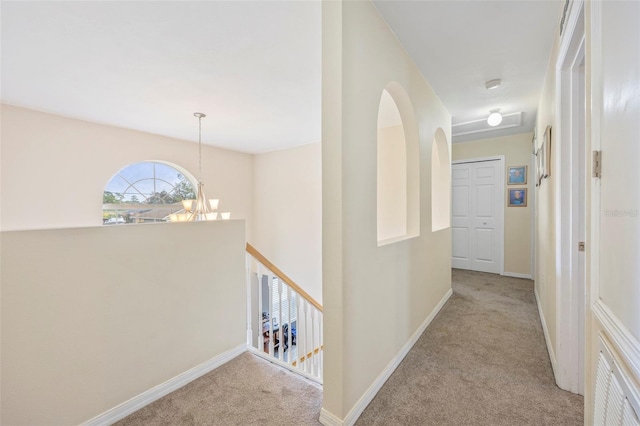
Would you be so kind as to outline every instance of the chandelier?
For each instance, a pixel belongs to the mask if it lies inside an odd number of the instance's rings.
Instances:
[[[204,185],[202,181],[202,154],[201,131],[201,120],[207,116],[203,113],[195,112],[194,116],[198,118],[199,128],[199,135],[198,139],[199,147],[199,172],[197,188],[197,197],[195,200],[191,199],[182,200],[183,209],[175,213],[169,215],[170,222],[195,221],[201,221],[216,220],[218,217],[218,209],[219,199],[213,199],[207,200],[204,191]],[[230,219],[231,212],[220,213],[220,218],[225,220]]]

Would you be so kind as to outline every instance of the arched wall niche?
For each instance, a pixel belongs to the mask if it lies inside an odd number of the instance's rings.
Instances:
[[[381,95],[378,113],[377,146],[377,241],[380,246],[415,237],[419,235],[420,204],[419,199],[419,139],[417,123],[411,100],[402,86],[396,82],[390,82],[385,87]]]
[[[434,135],[432,147],[431,168],[431,197],[432,219],[432,232],[450,227],[450,209],[451,201],[450,197],[451,179],[451,162],[448,143],[444,131],[439,127]]]

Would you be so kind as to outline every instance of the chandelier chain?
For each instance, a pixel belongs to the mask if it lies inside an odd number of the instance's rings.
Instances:
[[[199,174],[198,179],[196,199],[183,199],[182,202],[183,207],[182,211],[170,214],[168,219],[172,222],[181,221],[203,221],[216,220],[218,217],[218,199],[214,199],[208,200],[204,193],[204,185],[202,181],[202,118],[206,117],[205,113],[195,112],[193,115],[198,118],[198,170]],[[220,213],[221,219],[226,220],[230,219],[231,212]]]
[[[201,122],[203,114],[198,116],[199,126],[199,139],[198,137],[199,143],[199,179],[198,177],[199,182],[202,182],[202,155],[201,130]]]

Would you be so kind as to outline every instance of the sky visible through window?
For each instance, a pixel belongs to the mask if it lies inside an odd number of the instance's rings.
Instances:
[[[195,199],[195,187],[188,178],[175,168],[166,164],[155,162],[141,162],[126,167],[113,176],[105,188],[103,195],[103,223],[107,224],[122,223],[133,223],[165,221],[167,215],[181,209],[181,200],[186,199]]]
[[[123,194],[123,202],[137,201],[143,203],[155,194],[164,192],[170,194],[179,190],[179,185],[188,186],[193,190],[193,186],[185,176],[174,168],[166,164],[151,162],[144,162],[135,164],[127,167],[116,174],[107,185],[105,190],[114,194]]]

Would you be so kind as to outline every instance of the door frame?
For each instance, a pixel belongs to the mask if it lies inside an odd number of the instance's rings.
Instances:
[[[537,192],[534,187],[531,195],[529,199],[531,203],[530,208],[531,221],[530,248],[531,251],[530,256],[530,279],[534,281],[536,280],[536,264],[537,260],[536,255],[536,238],[537,208]],[[529,176],[530,182],[536,182],[537,174],[537,158],[535,153],[536,149],[536,136],[534,132],[534,136],[532,142],[532,150],[529,168],[530,168]]]
[[[500,223],[500,224],[497,228],[499,235],[499,252],[498,256],[499,262],[499,271],[500,275],[504,275],[504,243],[505,211],[505,178],[506,174],[505,161],[505,155],[500,155],[498,156],[493,156],[472,158],[456,160],[452,160],[452,166],[456,164],[473,163],[493,161],[499,160],[500,171],[502,169],[502,176],[498,176],[499,198],[501,207],[497,213]],[[451,206],[451,213],[453,213],[453,209]],[[453,204],[453,196],[451,201]]]
[[[562,37],[556,67],[556,108],[557,114],[554,143],[557,161],[555,185],[555,208],[559,226],[556,235],[556,268],[557,272],[556,295],[556,357],[557,367],[554,371],[559,388],[584,395],[584,380],[586,284],[586,270],[581,270],[578,254],[578,241],[586,236],[586,223],[583,223],[584,230],[577,229],[581,218],[586,221],[586,203],[581,212],[578,207],[580,172],[581,167],[584,172],[582,189],[586,190],[586,178],[587,162],[586,155],[579,159],[580,143],[585,153],[587,132],[584,115],[586,104],[585,80],[576,79],[581,62],[585,61],[585,29],[584,4],[583,0],[577,0],[572,3],[568,16],[565,32]],[[582,100],[578,91],[582,90]]]

